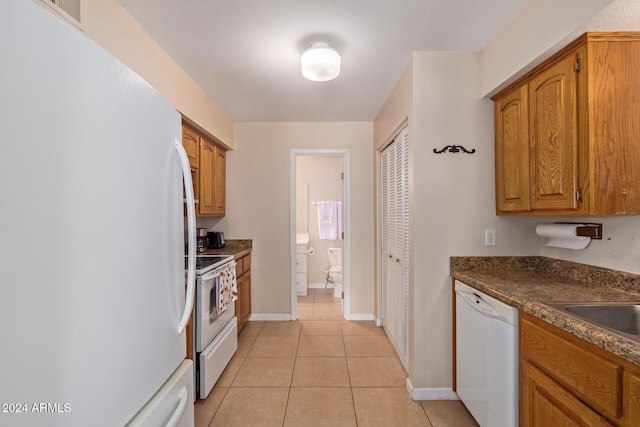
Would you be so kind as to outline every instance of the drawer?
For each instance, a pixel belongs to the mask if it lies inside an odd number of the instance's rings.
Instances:
[[[623,370],[622,366],[589,351],[588,348],[579,346],[537,325],[526,318],[522,318],[520,325],[520,339],[521,357],[530,361],[551,377],[601,413],[611,419],[618,419],[621,415],[622,388],[623,384],[622,378]]]
[[[299,272],[306,272],[307,270],[307,255],[305,254],[297,254],[296,257],[296,271]]]
[[[529,426],[543,425],[548,426],[559,426],[574,425],[576,419],[582,420],[585,424],[579,424],[597,427],[614,427],[610,422],[587,406],[572,394],[534,366],[526,362],[522,366],[523,373],[522,377],[523,381],[522,388],[524,394],[521,407],[520,425]]]
[[[297,293],[302,295],[306,295],[307,293],[307,277],[306,273],[298,273],[296,275]]]
[[[237,264],[236,267],[236,276],[238,277],[244,274],[251,269],[251,255],[249,254],[235,260]]]
[[[244,258],[246,257],[241,257],[243,258],[236,259],[236,275],[237,277],[241,276],[244,272]]]

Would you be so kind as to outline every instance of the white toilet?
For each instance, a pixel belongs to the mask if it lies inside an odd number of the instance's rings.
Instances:
[[[334,284],[334,298],[342,298],[343,285],[342,266],[342,248],[328,248],[328,255],[329,259],[330,267],[328,272],[330,281]]]

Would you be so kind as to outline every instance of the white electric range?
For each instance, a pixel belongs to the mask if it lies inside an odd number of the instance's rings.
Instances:
[[[202,399],[206,398],[237,349],[237,322],[233,300],[237,295],[237,287],[234,293],[232,288],[236,286],[235,261],[232,255],[199,255],[196,259],[196,292],[193,333],[195,372],[195,396]],[[229,293],[226,300],[220,294]]]

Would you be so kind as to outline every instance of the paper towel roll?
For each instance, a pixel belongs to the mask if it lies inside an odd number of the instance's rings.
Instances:
[[[582,226],[584,224],[539,224],[536,228],[536,234],[542,237],[549,237],[550,239],[545,246],[573,249],[583,249],[590,243],[591,237],[579,236],[578,237],[576,231],[578,226]]]

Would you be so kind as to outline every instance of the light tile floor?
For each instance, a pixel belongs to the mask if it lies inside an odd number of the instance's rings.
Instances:
[[[339,301],[336,313],[329,312],[326,305],[321,305],[317,313],[320,319],[329,318],[333,320],[302,320],[289,322],[249,322],[239,335],[239,348],[207,399],[197,401],[195,407],[196,427],[235,426],[386,426],[478,427],[476,423],[460,401],[412,401],[405,387],[406,374],[381,328],[370,322],[341,320]],[[320,304],[336,304],[332,301],[325,301],[333,290],[315,290],[310,296]],[[316,319],[315,303],[308,297],[311,306],[309,316]]]
[[[344,318],[341,307],[341,300],[333,297],[333,288],[309,288],[306,296],[298,296],[297,301],[297,318],[300,320],[339,320]]]

